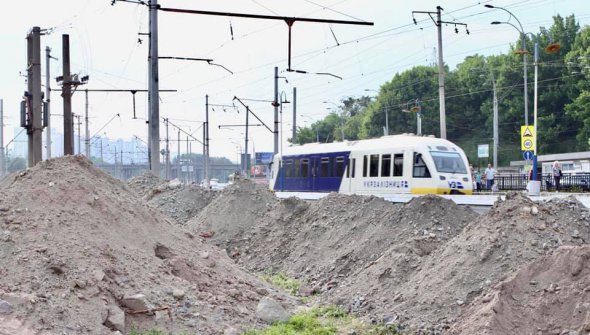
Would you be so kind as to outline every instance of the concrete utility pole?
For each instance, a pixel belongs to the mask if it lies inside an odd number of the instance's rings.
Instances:
[[[150,29],[149,38],[150,42],[149,51],[149,83],[148,87],[149,93],[149,111],[148,130],[150,162],[150,168],[153,174],[160,177],[159,154],[160,147],[159,138],[159,85],[158,62],[158,28],[157,19],[158,5],[157,0],[149,0],[149,19]]]
[[[3,114],[3,101],[4,100],[0,99],[0,176],[1,176],[5,175],[6,171],[5,159],[4,142],[3,140],[4,136],[4,132],[3,127],[4,129]]]
[[[440,122],[440,136],[442,139],[446,139],[446,121],[445,98],[445,74],[443,58],[442,39],[442,24],[455,25],[455,32],[458,33],[457,25],[465,26],[467,35],[469,32],[465,23],[442,21],[441,14],[443,7],[437,6],[437,12],[417,11],[412,11],[412,16],[416,13],[427,14],[437,27],[438,43],[438,65],[439,77],[438,75],[439,83],[439,100]],[[415,17],[413,22],[417,25]],[[436,19],[432,16],[436,13]]]
[[[85,154],[88,159],[91,159],[90,155],[90,151],[89,124],[89,110],[88,93],[88,89],[86,89],[85,92]]]
[[[493,152],[494,150],[493,157],[493,164],[494,168],[498,168],[498,148],[499,144],[498,123],[498,103],[496,85],[495,78],[492,71],[491,74],[493,89]]]
[[[437,6],[437,19],[438,41],[438,53],[439,85],[439,99],[440,121],[440,130],[442,139],[446,139],[446,123],[445,88],[445,73],[443,59],[442,41],[441,8],[440,6]]]
[[[249,167],[250,163],[248,157],[248,142],[249,120],[249,114],[250,112],[248,107],[246,105],[246,118],[245,139],[245,151],[244,155],[246,174],[246,176],[249,180],[250,176],[250,171]],[[278,144],[276,141],[278,138],[276,131],[275,133],[275,154],[277,153],[276,149]],[[277,128],[277,123],[275,123],[275,131]],[[275,73],[277,69],[275,66]],[[276,106],[274,110],[277,110]]]
[[[274,126],[274,154],[275,156],[278,152],[279,148],[279,133],[278,126],[279,122],[278,117],[278,106],[279,108],[278,99],[278,94],[279,96],[278,87],[278,67],[275,67],[274,70]],[[246,133],[248,130],[246,126],[246,128]],[[246,149],[247,151],[247,147],[246,145]]]
[[[186,165],[187,173],[186,184],[188,184],[190,180],[191,175],[190,174],[189,164],[188,159]],[[187,140],[186,151],[187,159],[189,156],[189,136],[187,136]]]
[[[208,95],[206,95],[206,105],[205,122],[204,127],[205,131],[204,148],[204,158],[203,156],[204,164],[204,173],[205,187],[208,188],[209,186],[209,121],[208,123],[209,117],[209,110]]]
[[[82,154],[81,153],[81,122],[80,115],[76,115],[77,120],[78,132],[78,155]]]
[[[165,160],[165,175],[166,179],[169,179],[170,164],[169,155],[169,125],[168,118],[165,119],[166,125],[166,139]]]
[[[50,82],[50,59],[52,58],[50,54],[51,50],[47,45],[46,50],[46,93],[45,91],[46,109],[45,113],[46,121],[45,119],[46,127],[46,159],[51,159],[51,125],[50,118],[51,120],[50,105],[50,95],[51,91]]]
[[[178,140],[177,147],[177,177],[180,181],[181,179],[181,175],[180,154],[180,129],[178,129],[177,142]]]
[[[62,35],[63,81],[62,95],[64,107],[64,155],[74,155],[73,144],[73,125],[71,103],[71,86],[70,63],[70,58],[69,35],[66,34]]]
[[[294,144],[296,144],[296,120],[297,120],[296,116],[297,96],[296,91],[296,87],[293,87],[293,120],[292,125],[293,123],[292,132],[292,139],[291,143]]]
[[[27,35],[28,57],[28,84],[29,104],[28,108],[29,118],[29,124],[27,125],[28,143],[28,166],[32,167],[42,160],[42,101],[41,84],[40,27],[33,27],[32,31]]]

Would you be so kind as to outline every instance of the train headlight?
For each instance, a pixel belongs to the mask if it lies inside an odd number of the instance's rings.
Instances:
[[[440,177],[439,175],[440,180],[446,180],[446,177],[441,175]]]

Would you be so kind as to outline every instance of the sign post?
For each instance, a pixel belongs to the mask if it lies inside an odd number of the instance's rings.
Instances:
[[[523,153],[523,158],[528,161],[529,160],[534,159],[534,152],[536,152],[536,148],[535,129],[533,125],[525,125],[521,127],[521,148],[524,152]],[[540,181],[536,180],[537,174],[535,170],[537,165],[533,164],[533,171],[531,180],[529,180],[527,188],[529,192],[529,195],[540,195]]]

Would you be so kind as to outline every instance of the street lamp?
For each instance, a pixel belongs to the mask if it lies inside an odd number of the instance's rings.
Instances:
[[[513,27],[520,33],[522,42],[521,50],[516,51],[517,54],[522,54],[523,58],[523,69],[524,89],[523,87],[524,95],[525,123],[526,126],[528,126],[528,94],[527,71],[527,59],[526,55],[528,52],[526,49],[526,35],[522,25],[516,16],[514,15],[508,10],[502,7],[495,6],[487,4],[483,7],[494,9],[498,9],[502,10],[506,12],[518,22],[519,27],[508,21],[503,22],[497,21],[490,22],[494,25],[507,24]]]
[[[282,138],[283,130],[283,122],[282,118],[283,112],[283,104],[288,103],[290,103],[291,102],[287,100],[287,94],[283,91],[281,91],[280,94],[279,98],[280,102],[280,122],[281,126],[280,133],[280,144],[281,142],[280,149],[281,149],[280,152],[282,158],[282,152],[283,142]]]
[[[387,112],[388,107],[386,106],[384,107],[383,107],[385,114],[385,125],[384,134],[385,136],[389,135],[388,118],[388,110]],[[379,91],[372,89],[365,89],[363,90],[368,92],[370,91],[375,92],[379,94]]]
[[[414,103],[414,106],[410,107],[411,108],[402,109],[402,112],[409,113],[416,113],[417,121],[417,135],[420,136],[422,135],[421,124],[422,115],[421,114],[421,104],[419,99],[413,99],[409,101],[405,104],[409,106],[410,103]]]

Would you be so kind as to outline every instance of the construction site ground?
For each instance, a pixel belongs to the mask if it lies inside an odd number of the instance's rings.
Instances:
[[[261,329],[312,306],[335,305],[367,324],[392,325],[401,334],[541,334],[574,335],[590,334],[590,211],[573,197],[534,202],[521,193],[509,193],[483,214],[439,196],[422,196],[405,203],[392,203],[376,197],[332,194],[313,202],[292,198],[280,199],[261,185],[241,180],[219,192],[160,179],[148,173],[124,183],[111,177],[80,156],[68,156],[42,162],[31,169],[10,175],[0,181],[0,334],[121,334],[158,329],[174,334],[240,334],[252,329]],[[289,292],[263,280],[261,274],[282,274],[301,283],[297,292]],[[358,334],[348,329],[343,334]]]

